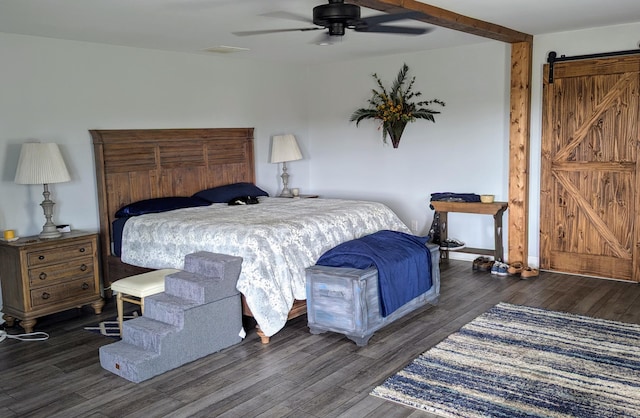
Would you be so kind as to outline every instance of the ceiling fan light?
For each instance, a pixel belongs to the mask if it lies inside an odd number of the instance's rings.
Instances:
[[[324,37],[320,40],[318,40],[315,44],[319,46],[331,46],[336,44],[342,41],[344,37],[340,36],[331,36],[327,34],[328,35]]]

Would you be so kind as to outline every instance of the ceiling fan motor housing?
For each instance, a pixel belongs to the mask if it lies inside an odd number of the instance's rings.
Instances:
[[[331,36],[344,36],[346,27],[354,27],[360,23],[360,7],[352,4],[346,4],[339,0],[330,1],[329,4],[320,5],[313,8],[313,24],[324,27],[328,29]]]

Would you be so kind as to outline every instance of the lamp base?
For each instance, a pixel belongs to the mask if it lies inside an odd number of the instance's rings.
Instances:
[[[50,193],[48,189],[48,184],[44,184],[44,190],[43,194],[44,198],[43,202],[40,205],[42,206],[46,220],[45,224],[43,225],[43,229],[39,236],[42,239],[59,238],[62,234],[57,230],[57,226],[53,223],[52,218],[54,202],[50,198]]]
[[[283,189],[279,196],[280,197],[293,197],[292,193],[288,187],[288,183],[289,175],[287,171],[286,162],[287,161],[283,162],[281,178],[282,178],[283,185]]]
[[[53,230],[47,226],[45,224],[45,227],[43,227],[43,231],[39,234],[39,238],[44,239],[58,238],[58,237],[62,236],[61,232],[58,231],[55,225],[53,225]]]

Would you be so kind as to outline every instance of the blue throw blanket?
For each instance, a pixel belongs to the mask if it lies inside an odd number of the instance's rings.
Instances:
[[[430,289],[432,285],[431,274],[431,258],[429,250],[426,246],[429,237],[419,237],[396,231],[384,230],[339,245],[323,254],[316,263],[318,265],[364,269],[375,266],[378,271],[379,292],[381,304],[381,313],[384,318],[406,303]]]

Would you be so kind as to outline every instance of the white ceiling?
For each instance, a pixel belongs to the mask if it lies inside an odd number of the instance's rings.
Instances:
[[[204,50],[222,45],[250,49],[232,54],[239,58],[269,58],[282,61],[293,61],[309,63],[334,61],[366,56],[408,52],[482,42],[486,39],[414,21],[403,21],[401,24],[435,29],[426,35],[415,36],[348,32],[340,41],[330,46],[321,46],[314,44],[322,31],[292,32],[240,37],[231,32],[255,30],[310,27],[314,25],[299,21],[263,15],[272,12],[287,12],[311,19],[313,7],[327,0],[0,0],[0,32],[4,32],[163,50],[210,54]],[[425,3],[533,35],[636,22],[640,22],[640,0],[430,0]],[[630,33],[630,49],[638,45],[640,34]],[[361,15],[367,16],[381,13],[364,7]]]

